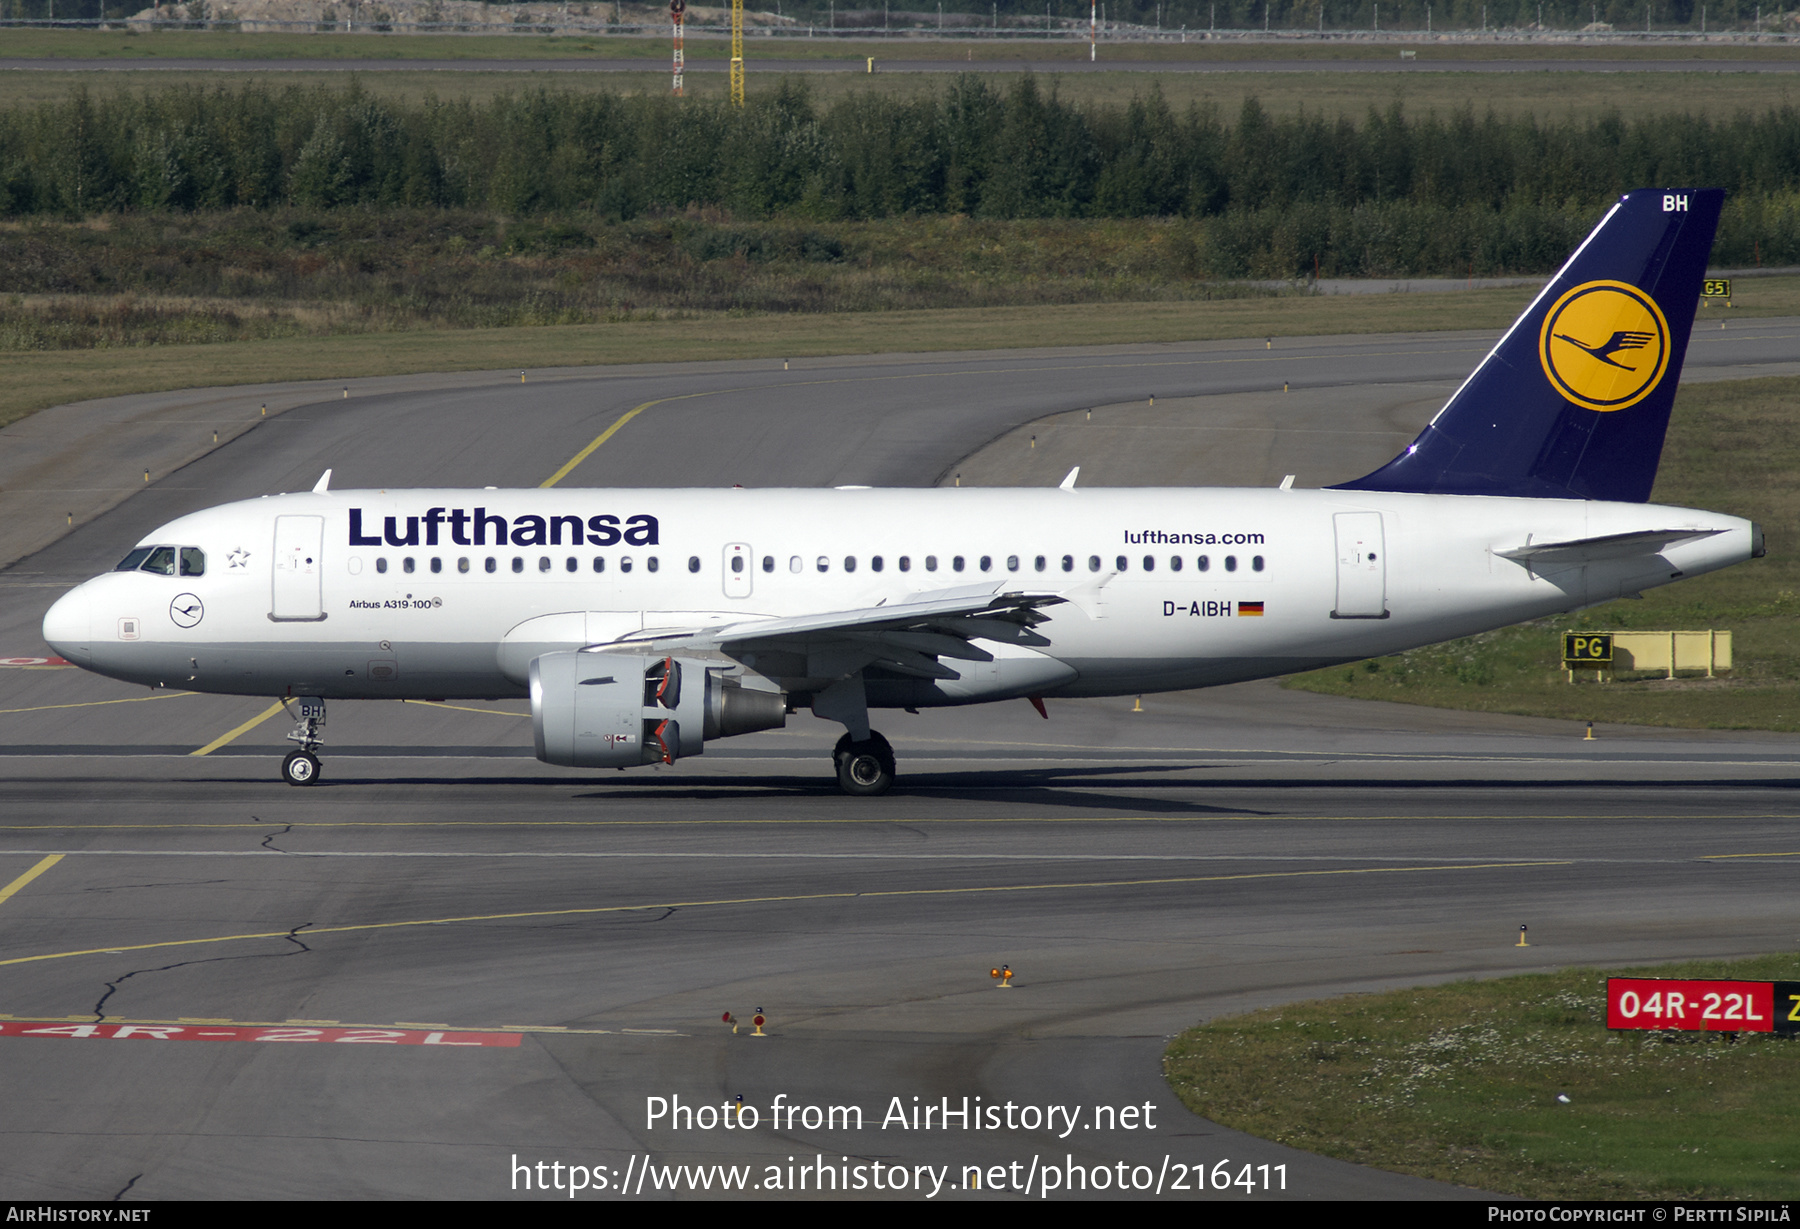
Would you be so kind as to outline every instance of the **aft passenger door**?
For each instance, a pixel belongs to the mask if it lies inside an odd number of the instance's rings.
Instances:
[[[275,525],[271,619],[285,621],[319,621],[325,617],[322,606],[322,574],[323,516],[277,516]]]
[[[1336,546],[1336,604],[1332,613],[1333,618],[1385,618],[1389,615],[1385,605],[1385,574],[1386,556],[1382,515],[1378,512],[1352,512],[1334,514]]]
[[[723,552],[723,593],[728,598],[741,599],[750,597],[753,589],[753,552],[747,544],[734,543],[725,545]]]

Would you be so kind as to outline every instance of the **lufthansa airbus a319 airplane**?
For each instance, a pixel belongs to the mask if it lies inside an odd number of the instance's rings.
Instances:
[[[529,697],[539,758],[581,769],[679,762],[721,737],[779,727],[801,707],[846,727],[833,755],[843,790],[879,795],[894,781],[893,750],[870,726],[870,710],[1133,694],[1213,686],[1387,654],[1610,600],[1763,555],[1760,527],[1725,514],[1647,504],[1724,195],[1718,190],[1662,189],[1624,195],[1412,444],[1373,474],[1327,489],[1078,489],[1073,472],[1059,489],[787,490],[328,490],[268,497],[183,516],[145,536],[114,570],[74,588],[47,612],[44,638],[70,662],[119,680],[205,692],[285,697],[298,711],[282,775],[295,786],[318,782],[326,700]]]

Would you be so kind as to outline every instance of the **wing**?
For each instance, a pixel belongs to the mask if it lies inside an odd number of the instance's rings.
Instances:
[[[1009,589],[1006,581],[913,594],[900,602],[859,609],[787,617],[751,620],[704,628],[650,630],[597,647],[655,652],[717,652],[769,673],[835,680],[875,664],[911,677],[955,680],[961,675],[939,659],[991,662],[995,655],[972,641],[979,640],[1036,648],[1051,643],[1034,629],[1049,618],[1042,609],[1066,601],[1055,593]],[[763,658],[772,656],[783,663],[779,668]]]

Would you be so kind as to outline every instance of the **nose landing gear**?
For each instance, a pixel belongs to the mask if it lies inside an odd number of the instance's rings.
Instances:
[[[321,770],[321,762],[312,752],[304,750],[296,750],[291,752],[284,758],[281,770],[283,778],[290,785],[300,786],[317,784]]]
[[[282,777],[288,784],[296,786],[315,785],[320,778],[322,767],[316,752],[322,744],[322,730],[326,723],[326,711],[324,699],[317,697],[301,697],[297,699],[298,713],[296,728],[287,735],[288,740],[298,743],[300,748],[291,752],[284,758],[281,769]]]

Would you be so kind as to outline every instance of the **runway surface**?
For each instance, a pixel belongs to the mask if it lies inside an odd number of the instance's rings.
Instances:
[[[1606,728],[1590,743],[1570,724],[1361,703],[1254,684],[1191,695],[1055,704],[1046,723],[1024,703],[879,720],[900,754],[901,785],[880,800],[838,796],[825,758],[838,727],[799,714],[785,730],[712,744],[703,759],[644,773],[574,773],[534,761],[524,704],[333,704],[322,786],[295,791],[274,779],[285,725],[264,700],[139,691],[60,667],[0,667],[0,1048],[10,1059],[0,1197],[516,1197],[559,1164],[644,1197],[691,1195],[702,1180],[788,1185],[800,1172],[966,1198],[972,1166],[990,1198],[1075,1178],[1175,1197],[1446,1197],[1461,1191],[1294,1152],[1188,1116],[1164,1087],[1157,1063],[1167,1036],[1197,1019],[1270,1003],[1526,969],[1793,949],[1800,749],[1790,736]],[[1116,416],[1154,392],[1224,426],[1286,378],[1296,410],[1269,413],[1260,465],[1309,464],[1320,482],[1405,438],[1493,342],[1488,335],[1432,335],[1040,352],[696,365],[379,381],[135,398],[47,412],[0,435],[43,476],[92,428],[91,464],[182,452],[197,423],[228,422],[225,440],[0,574],[0,656],[44,656],[35,621],[64,586],[106,568],[154,525],[196,507],[310,485],[330,465],[336,486],[536,485],[630,409],[644,408],[564,480],[570,485],[931,485],[1024,423],[1093,406]],[[1688,380],[1794,371],[1800,320],[1695,335]],[[964,1099],[1015,1111],[1011,1129],[913,1128],[888,1116]],[[657,1106],[717,1107],[741,1095],[760,1119],[754,1128],[673,1127]],[[1237,453],[1201,448],[1185,461],[1192,482],[1260,480]],[[1255,1189],[1192,1191],[1194,1167],[1224,1162]],[[1023,1115],[1064,1106],[1054,1128]]]

